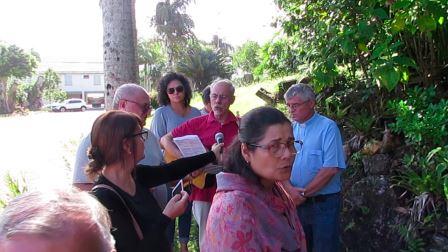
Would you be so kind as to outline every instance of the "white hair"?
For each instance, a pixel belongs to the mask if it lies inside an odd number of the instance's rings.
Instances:
[[[134,96],[143,92],[147,94],[149,93],[142,87],[136,84],[132,83],[128,83],[120,86],[116,91],[114,96],[112,105],[114,110],[117,110],[119,101],[123,99],[134,99]]]
[[[284,96],[285,101],[286,100],[288,100],[295,96],[299,96],[305,101],[311,100],[315,101],[315,94],[313,90],[310,85],[301,83],[300,83],[292,85],[285,93]]]
[[[110,232],[111,226],[111,222],[108,214],[106,208],[87,192],[82,192],[74,188],[72,189],[59,189],[43,192],[38,191],[25,193],[18,197],[12,200],[0,215],[0,242],[8,240],[17,235],[35,235],[51,241],[61,240],[72,235],[77,231],[82,230],[94,230],[90,233],[97,235],[102,245],[101,251],[113,251],[115,242]]]
[[[231,81],[227,79],[220,79],[220,78],[213,81],[214,82],[210,85],[211,91],[214,87],[215,86],[219,84],[220,86],[221,84],[225,85],[229,87],[231,91],[231,93],[233,96],[235,92],[235,88]]]

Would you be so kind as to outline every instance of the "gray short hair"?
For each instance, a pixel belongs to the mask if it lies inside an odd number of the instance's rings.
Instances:
[[[142,86],[132,83],[128,83],[120,86],[116,91],[114,96],[112,105],[114,110],[117,110],[119,101],[123,99],[133,99],[133,98],[137,93],[142,92],[148,93]]]
[[[31,192],[25,193],[12,200],[0,215],[0,242],[8,240],[16,235],[36,235],[50,241],[55,240],[60,240],[65,237],[70,236],[79,229],[85,227],[85,230],[94,230],[102,245],[101,251],[110,251],[114,249],[115,242],[110,232],[111,226],[111,222],[108,214],[106,208],[87,192],[82,192],[74,188],[72,189],[59,189],[43,192]]]
[[[223,79],[219,78],[215,80],[214,80],[212,84],[210,85],[210,89],[213,89],[214,86],[219,84],[223,84],[229,86],[232,94],[233,96],[235,92],[235,88],[231,81],[227,79]]]
[[[299,96],[301,98],[305,101],[311,100],[315,101],[316,97],[314,92],[311,86],[307,84],[300,83],[292,85],[285,93],[284,96],[284,100],[288,100],[295,96]]]

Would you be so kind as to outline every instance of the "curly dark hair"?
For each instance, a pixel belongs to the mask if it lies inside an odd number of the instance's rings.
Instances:
[[[168,85],[171,81],[176,80],[180,81],[184,88],[184,106],[187,107],[189,106],[191,98],[192,98],[192,90],[188,78],[183,75],[184,74],[174,72],[170,72],[166,74],[159,80],[157,89],[158,91],[158,102],[160,106],[166,106],[170,104],[170,101],[167,93],[167,89]]]

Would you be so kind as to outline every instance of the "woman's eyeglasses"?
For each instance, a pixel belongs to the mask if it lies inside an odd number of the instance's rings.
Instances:
[[[180,93],[184,91],[184,87],[182,86],[178,86],[174,88],[168,88],[167,91],[168,94],[174,94],[175,92]]]
[[[296,152],[294,145],[295,141],[292,139],[285,142],[274,142],[264,145],[254,144],[248,143],[248,145],[255,147],[261,148],[266,150],[271,154],[276,157],[281,157],[284,153],[287,148],[291,153],[295,154]]]
[[[128,136],[128,138],[139,136],[141,137],[143,141],[146,141],[147,137],[148,139],[149,134],[148,130],[142,130],[141,132],[133,134]]]

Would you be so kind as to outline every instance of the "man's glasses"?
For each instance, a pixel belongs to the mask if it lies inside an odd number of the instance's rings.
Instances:
[[[149,112],[152,108],[152,105],[151,107],[150,103],[141,104],[137,102],[130,100],[124,99],[125,101],[133,103],[138,105],[141,109],[143,113],[145,113]]]
[[[226,100],[230,97],[226,95],[211,94],[210,97],[212,100],[218,100],[219,97],[221,100]]]
[[[310,100],[306,100],[308,101],[305,101],[301,103],[290,103],[288,104],[289,103],[286,104],[289,109],[295,110],[299,107],[308,102]]]
[[[168,94],[174,94],[175,92],[180,93],[184,91],[184,87],[180,85],[181,86],[178,86],[174,88],[168,88],[167,91]]]
[[[296,152],[294,144],[296,142],[292,139],[285,142],[280,142],[278,141],[274,142],[264,145],[254,144],[248,143],[248,145],[255,147],[261,148],[266,150],[271,154],[276,157],[281,157],[284,153],[287,148],[291,153],[295,154]]]
[[[127,138],[136,137],[136,136],[140,136],[143,141],[146,141],[148,138],[149,134],[148,130],[142,130],[141,132],[137,133],[127,136]]]

